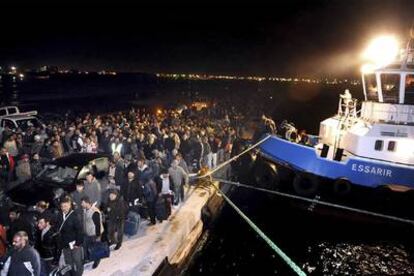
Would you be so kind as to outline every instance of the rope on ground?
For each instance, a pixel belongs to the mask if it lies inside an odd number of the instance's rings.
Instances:
[[[217,181],[219,182],[237,186],[255,190],[264,192],[280,196],[303,201],[309,202],[316,205],[318,204],[353,212],[372,216],[381,218],[395,221],[409,224],[414,225],[414,221],[412,220],[397,217],[383,214],[361,209],[346,206],[332,203],[324,201],[320,201],[319,199],[312,199],[296,195],[294,195],[277,191],[270,190],[257,187],[223,179],[214,178],[213,181]]]
[[[264,142],[272,136],[270,135],[268,135],[262,139],[239,154],[233,157],[219,165],[212,170],[208,172],[209,173],[197,177],[196,179],[198,179],[208,177],[215,173],[217,171],[221,169],[244,154],[252,150]]]
[[[285,261],[292,269],[298,275],[302,276],[306,276],[305,272],[301,270],[301,268],[292,261],[274,242],[256,225],[226,196],[224,192],[222,192],[220,188],[217,187],[213,184],[212,186],[217,190],[231,207],[244,219],[261,238],[263,238],[266,243]]]

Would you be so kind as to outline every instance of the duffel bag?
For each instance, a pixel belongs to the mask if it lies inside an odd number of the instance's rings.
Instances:
[[[103,258],[106,258],[110,256],[110,250],[107,242],[96,241],[96,242],[90,244],[87,250],[88,250],[88,255],[90,260],[93,261],[99,260]]]

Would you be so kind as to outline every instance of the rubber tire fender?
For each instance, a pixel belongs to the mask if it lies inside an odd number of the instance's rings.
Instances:
[[[254,170],[254,178],[257,186],[263,188],[273,190],[277,189],[279,186],[280,181],[278,173],[276,164],[271,163],[267,161],[263,161],[257,163]]]
[[[352,190],[352,184],[348,179],[344,178],[339,178],[335,180],[333,184],[333,190],[336,195],[341,196],[346,196],[350,194]]]
[[[317,176],[307,173],[297,173],[294,178],[293,182],[293,186],[294,190],[298,195],[303,196],[312,196],[316,194],[319,188],[319,180]]]

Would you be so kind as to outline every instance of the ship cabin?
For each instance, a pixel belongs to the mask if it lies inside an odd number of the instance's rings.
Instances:
[[[320,145],[321,156],[331,158],[338,161],[344,161],[351,155],[364,158],[407,165],[414,165],[414,60],[406,58],[404,62],[368,71],[363,71],[362,78],[364,97],[360,110],[357,110],[356,98],[351,100],[346,107],[342,98],[339,103],[338,114],[321,122],[319,135],[321,144],[325,149],[325,155]]]

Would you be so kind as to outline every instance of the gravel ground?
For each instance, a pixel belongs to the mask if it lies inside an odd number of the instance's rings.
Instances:
[[[407,249],[401,245],[389,244],[385,243],[381,244],[358,244],[340,243],[336,244],[332,243],[321,243],[316,246],[308,248],[309,261],[303,265],[305,271],[312,275],[414,275],[414,263]]]

